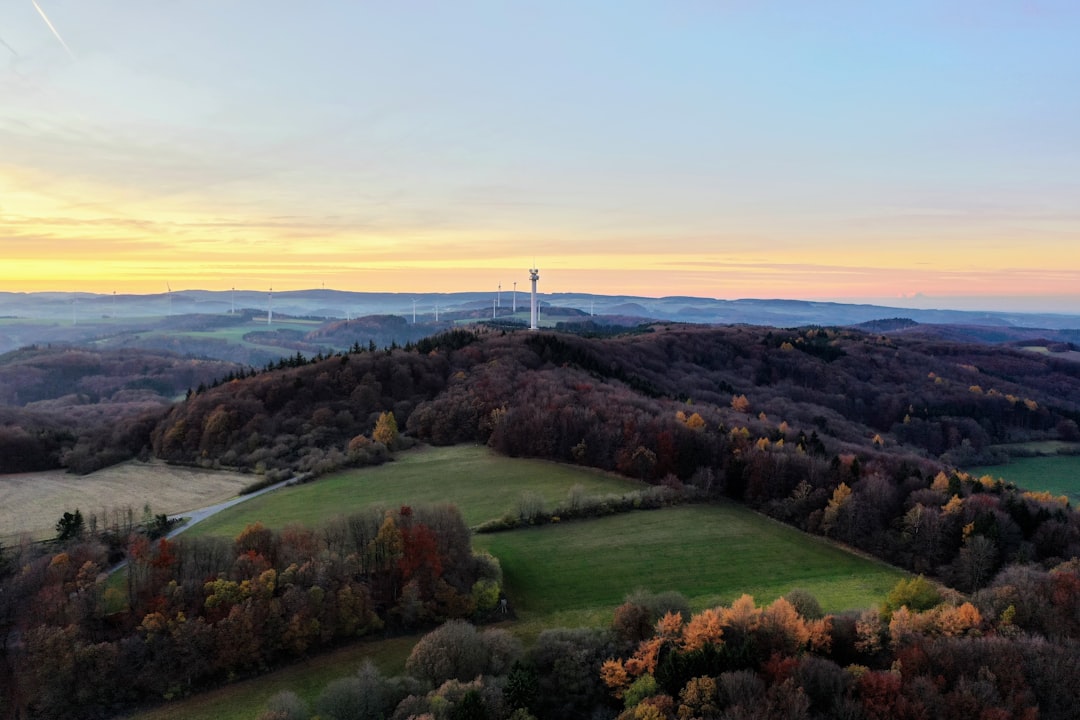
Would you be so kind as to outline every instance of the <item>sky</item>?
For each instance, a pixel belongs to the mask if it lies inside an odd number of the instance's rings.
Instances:
[[[6,0],[0,4],[0,291],[160,292],[166,289],[305,289],[428,292],[524,287],[535,263],[543,292],[885,301],[897,305],[1080,312],[1080,4],[1072,0],[723,0],[490,2],[205,0]]]

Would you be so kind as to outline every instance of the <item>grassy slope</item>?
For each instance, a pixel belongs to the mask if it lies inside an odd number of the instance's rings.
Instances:
[[[279,528],[292,522],[317,527],[329,518],[375,504],[393,508],[405,504],[452,502],[460,508],[468,524],[474,525],[516,509],[522,492],[527,490],[538,493],[552,504],[565,499],[572,485],[582,484],[589,494],[625,493],[643,487],[640,483],[600,472],[543,461],[504,458],[479,445],[419,449],[400,454],[395,461],[386,465],[337,473],[302,486],[287,488],[244,502],[193,527],[192,534],[214,534],[235,537],[249,522],[260,521],[266,526]]]
[[[1048,491],[1056,495],[1067,495],[1074,504],[1080,502],[1080,455],[1015,458],[1007,465],[984,466],[971,468],[967,471],[975,476],[989,475],[1006,480],[1026,489],[1040,491]]]
[[[349,675],[357,670],[365,658],[371,658],[384,674],[390,676],[400,674],[404,671],[405,660],[419,636],[404,636],[386,640],[357,643],[323,655],[319,655],[270,674],[234,683],[196,696],[125,716],[131,720],[253,720],[261,713],[270,697],[281,691],[293,691],[311,705],[329,681]]]
[[[672,589],[683,593],[697,609],[728,603],[744,593],[752,594],[759,603],[768,602],[798,586],[814,593],[828,612],[864,607],[878,602],[905,574],[895,568],[855,555],[733,504],[679,507],[475,537],[474,544],[501,559],[508,594],[523,622],[545,626],[604,624],[627,593],[640,586],[653,591]]]

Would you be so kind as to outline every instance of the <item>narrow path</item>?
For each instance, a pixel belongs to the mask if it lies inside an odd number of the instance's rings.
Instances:
[[[296,476],[253,492],[235,497],[220,503],[195,510],[168,516],[171,521],[186,519],[186,522],[170,531],[165,537],[171,539],[188,529],[197,523],[216,514],[221,511],[255,497],[298,482],[303,478]]]
[[[248,494],[240,495],[220,503],[195,510],[168,516],[170,521],[187,520],[166,534],[165,538],[170,540],[199,522],[216,514],[221,511],[250,499],[277,489],[300,482],[305,477],[301,475],[287,479]],[[110,575],[126,567],[128,560],[124,559],[107,570],[104,574]]]

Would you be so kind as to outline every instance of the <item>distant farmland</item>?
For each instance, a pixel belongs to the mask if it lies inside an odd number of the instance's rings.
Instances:
[[[60,470],[0,476],[0,540],[6,544],[25,534],[36,540],[54,537],[56,523],[63,513],[79,509],[85,515],[132,507],[138,521],[146,504],[155,513],[178,513],[217,503],[237,495],[242,488],[252,482],[252,476],[229,472],[200,470],[155,463],[128,462],[79,477]]]

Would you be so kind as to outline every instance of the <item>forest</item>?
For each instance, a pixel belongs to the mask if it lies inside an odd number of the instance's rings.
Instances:
[[[524,661],[542,690],[536,705],[505,707],[492,718],[523,708],[542,717],[590,717],[572,708],[623,708],[626,717],[767,717],[744,699],[766,696],[791,717],[878,717],[906,697],[912,717],[1067,717],[1068,696],[1039,677],[1061,678],[1075,660],[1080,518],[1067,501],[961,471],[962,466],[1004,459],[998,445],[1013,442],[1080,439],[1080,364],[1012,348],[839,328],[700,327],[660,323],[633,334],[592,338],[549,332],[459,329],[396,348],[355,345],[349,352],[289,357],[261,369],[220,367],[177,404],[113,419],[109,432],[78,436],[88,466],[145,453],[175,463],[242,470],[270,480],[381,461],[402,443],[483,443],[505,455],[543,458],[604,469],[653,483],[684,502],[737,501],[807,532],[826,536],[966,593],[928,606],[904,603],[863,616],[823,618],[795,601],[758,608],[749,600],[700,614],[621,609],[609,634],[569,633],[565,647],[582,665],[571,670],[534,649]],[[251,527],[230,544],[128,538],[127,588],[105,587],[96,580],[109,552],[96,538],[84,537],[39,555],[0,552],[0,637],[5,638],[2,683],[13,706],[39,717],[104,717],[144,698],[182,695],[221,677],[260,671],[292,657],[375,630],[415,627],[453,618],[481,619],[499,597],[498,563],[470,552],[469,533],[454,508],[399,508],[313,530]],[[971,668],[989,648],[1015,660],[980,674]],[[590,680],[567,684],[550,678],[585,670]]]
[[[0,474],[66,467],[71,471],[82,474],[131,458],[148,446],[144,438],[176,398],[191,388],[207,384],[241,367],[232,363],[137,350],[102,350],[59,345],[26,347],[0,356]]]

